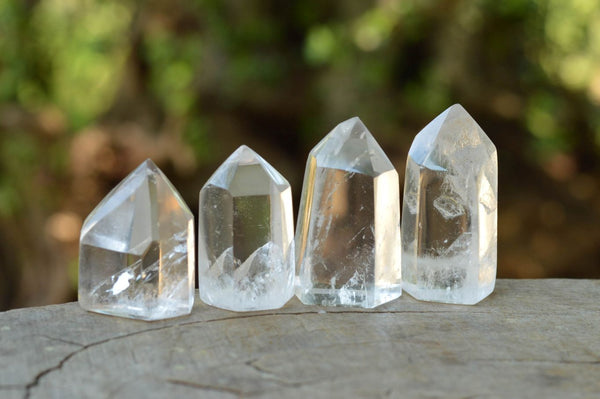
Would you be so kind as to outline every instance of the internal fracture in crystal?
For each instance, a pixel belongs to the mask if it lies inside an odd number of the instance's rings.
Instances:
[[[294,270],[293,215],[291,188],[286,179],[261,157],[246,146],[242,146],[231,155],[217,170],[200,191],[199,210],[199,252],[198,261],[200,298],[207,304],[234,311],[242,311],[275,309],[281,307],[293,296]]]
[[[107,195],[86,219],[81,231],[79,267],[79,303],[86,310],[112,315],[147,320],[156,320],[189,314],[193,305],[194,285],[194,249],[193,216],[188,207],[165,176],[151,160],[146,160]]]
[[[398,174],[385,154],[361,120],[355,117],[339,124],[310,152],[306,167],[296,235],[296,242],[298,278],[296,294],[303,303],[330,306],[347,306],[372,308],[401,296],[400,240],[400,215]]]
[[[450,107],[431,122],[415,137],[409,152],[406,170],[402,224],[402,250],[403,288],[414,297],[421,300],[461,304],[475,304],[490,294],[495,287],[497,238],[497,154],[495,146],[475,121],[462,106],[457,104]]]

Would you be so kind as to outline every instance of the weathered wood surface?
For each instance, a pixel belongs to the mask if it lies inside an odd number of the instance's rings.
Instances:
[[[417,302],[406,294],[398,300],[370,311],[304,306],[295,299],[281,310],[249,313],[234,313],[209,307],[198,300],[191,316],[153,323],[122,319],[85,312],[76,303],[0,312],[0,398],[234,398],[243,397],[285,398],[412,397],[435,398],[600,398],[600,281],[582,280],[499,280],[494,294],[478,305],[468,307]]]

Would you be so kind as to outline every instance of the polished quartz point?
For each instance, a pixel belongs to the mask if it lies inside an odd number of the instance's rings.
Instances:
[[[296,294],[303,303],[330,306],[347,306],[372,308],[401,296],[399,183],[397,173],[390,161],[360,119],[356,117],[337,125],[309,154],[305,174],[296,237],[296,242],[298,277]]]
[[[475,121],[462,106],[457,104],[450,107],[431,122],[416,136],[410,149],[407,161],[402,222],[402,242],[403,288],[414,297],[421,300],[461,304],[475,304],[490,294],[494,289],[496,273],[497,221],[497,153],[494,145]]]
[[[86,310],[112,315],[147,320],[157,320],[189,314],[193,305],[194,283],[194,249],[193,216],[189,209],[166,177],[151,160],[146,160],[107,195],[85,220],[80,238],[79,279],[79,303]]]
[[[207,304],[234,311],[266,310],[280,308],[293,296],[294,269],[293,216],[291,189],[286,179],[261,157],[246,146],[241,146],[221,165],[200,191],[199,210],[199,248],[198,265],[200,298]]]

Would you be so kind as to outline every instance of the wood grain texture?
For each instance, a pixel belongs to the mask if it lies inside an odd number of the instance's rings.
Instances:
[[[405,293],[400,299],[372,310],[304,306],[294,298],[282,309],[274,311],[237,313],[211,308],[197,300],[191,316],[151,323],[86,313],[76,303],[0,312],[0,398],[7,398],[289,398],[408,397],[431,398],[600,398],[600,280],[499,280],[494,294],[476,306],[460,306],[418,302]]]

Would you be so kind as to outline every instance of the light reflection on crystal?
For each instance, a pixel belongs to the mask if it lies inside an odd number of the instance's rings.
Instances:
[[[497,157],[494,145],[467,112],[459,105],[454,105],[436,118],[419,133],[412,144],[407,161],[404,196],[405,200],[402,221],[402,240],[403,288],[417,299],[452,303],[469,304],[477,303],[491,293],[494,288],[496,271],[497,209]]]
[[[211,305],[236,311],[275,309],[284,305],[293,296],[294,261],[292,201],[290,184],[268,163],[248,147],[242,146],[228,158],[209,180],[200,192],[199,238],[199,290],[201,299]]]
[[[394,299],[401,295],[400,278],[400,248],[398,175],[389,160],[366,128],[358,118],[353,118],[340,124],[311,151],[307,162],[296,236],[298,279],[297,295],[304,304],[353,306],[371,308]]]
[[[130,271],[125,271],[118,276],[117,280],[111,288],[106,291],[113,295],[117,295],[119,294],[128,288],[130,284],[129,281],[134,278],[134,275],[129,272]]]
[[[165,176],[151,161],[147,160],[143,163],[108,194],[87,218],[82,229],[80,243],[79,280],[79,303],[87,310],[118,316],[150,320],[154,320],[180,316],[189,313],[193,304],[194,265],[193,236],[193,215]]]

